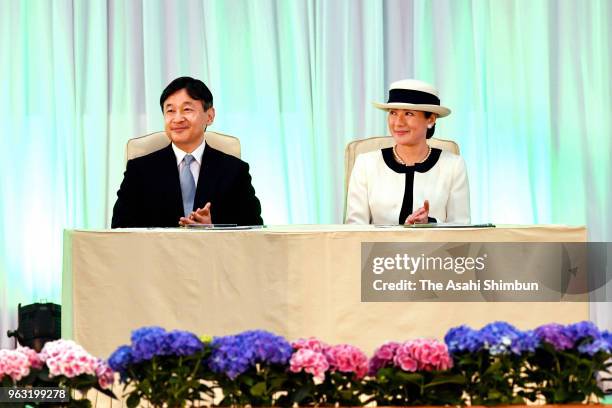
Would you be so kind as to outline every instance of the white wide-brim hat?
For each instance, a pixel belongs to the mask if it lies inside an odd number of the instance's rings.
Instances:
[[[389,92],[389,97],[387,103],[371,102],[375,107],[383,110],[398,109],[408,109],[435,113],[440,117],[448,116],[451,112],[450,109],[440,105],[440,101],[437,90],[431,85],[425,82],[413,79],[406,79],[392,83]]]

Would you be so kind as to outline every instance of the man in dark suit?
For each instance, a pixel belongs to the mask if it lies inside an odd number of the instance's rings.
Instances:
[[[248,164],[239,159],[212,148],[204,143],[204,131],[214,121],[213,95],[203,82],[189,77],[180,77],[171,82],[161,94],[160,103],[164,116],[166,133],[172,142],[169,146],[145,156],[128,161],[113,211],[112,228],[135,227],[171,227],[196,223],[211,224],[261,225],[263,221],[260,215],[261,207],[251,183]]]

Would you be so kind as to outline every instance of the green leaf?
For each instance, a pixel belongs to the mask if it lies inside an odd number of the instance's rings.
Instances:
[[[565,402],[568,396],[568,395],[567,391],[563,388],[557,388],[554,393],[553,399],[554,397],[554,402]]]
[[[487,375],[489,375],[499,371],[501,369],[502,365],[501,361],[497,360],[499,361],[496,361],[487,368],[484,374]]]
[[[257,383],[250,388],[250,392],[253,396],[260,397],[264,396],[266,392],[266,383],[262,381],[262,382]]]
[[[311,388],[309,385],[305,384],[305,385],[301,386],[293,396],[292,401],[290,402],[296,403],[300,403],[307,397],[311,396]]]
[[[277,390],[281,388],[286,380],[282,377],[276,377],[278,378],[273,378],[270,382],[270,388],[274,390]]]
[[[392,376],[395,369],[391,367],[384,367],[380,369],[379,369],[376,376],[380,379],[383,378]]]
[[[126,402],[128,408],[137,408],[140,402],[140,396],[136,393],[131,393],[128,398]]]
[[[465,384],[466,381],[464,376],[460,374],[455,374],[457,375],[452,375],[436,376],[433,380],[428,383],[424,385],[424,388],[432,387],[443,384]]]
[[[488,391],[487,395],[489,399],[496,400],[501,398],[502,397],[502,393],[497,390],[493,389],[492,389]]]
[[[242,382],[248,386],[253,386],[253,385],[255,382],[255,380],[251,377],[248,375],[242,375],[239,377]]]
[[[76,400],[71,400],[69,404],[70,408],[91,408],[92,404],[90,400],[84,399],[80,399]]]
[[[423,375],[418,373],[408,373],[401,371],[397,373],[397,378],[402,381],[412,383],[417,385],[421,385],[423,380]]]

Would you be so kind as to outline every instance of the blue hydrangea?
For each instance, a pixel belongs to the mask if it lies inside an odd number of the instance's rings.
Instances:
[[[171,332],[167,332],[163,329],[158,327],[144,327],[133,331],[131,336],[132,346],[121,346],[109,357],[108,362],[109,366],[115,371],[120,373],[122,380],[126,381],[127,370],[131,364],[135,364],[150,360],[156,356],[165,356],[169,355],[184,356],[192,355],[203,350],[204,345],[194,334],[189,332],[176,330]]]
[[[589,321],[583,321],[566,326],[565,331],[566,335],[570,338],[575,345],[585,339],[589,339],[593,340],[601,338],[601,333],[595,324]]]
[[[601,332],[601,338],[607,342],[612,353],[612,332],[606,330]]]
[[[514,354],[519,355],[526,352],[535,352],[536,348],[540,345],[540,339],[534,330],[523,331],[519,332],[517,337],[513,340],[511,346],[511,350]]]
[[[512,325],[506,322],[501,321],[497,321],[484,326],[479,332],[480,335],[484,343],[484,348],[489,350],[490,355],[497,355],[506,353],[511,350],[511,345],[520,337],[520,331]]]
[[[132,345],[145,337],[156,336],[160,336],[166,333],[165,329],[157,326],[146,326],[148,327],[143,327],[132,331],[131,335],[131,339]]]
[[[118,347],[111,355],[108,359],[108,365],[116,372],[120,373],[122,380],[125,376],[129,365],[133,362],[132,353],[132,348],[126,345]]]
[[[151,360],[153,357],[167,354],[166,339],[166,334],[165,330],[157,327],[146,327],[134,331],[131,336],[132,342],[132,351],[133,361],[136,363]]]
[[[192,333],[185,331],[174,330],[174,331],[165,334],[164,339],[165,347],[164,354],[180,356],[186,356],[195,354],[203,350],[204,345],[198,337]]]
[[[253,350],[254,355],[257,362],[273,364],[287,364],[292,354],[293,350],[290,344],[282,337],[266,331],[258,330],[256,331],[248,331],[244,333],[245,343],[250,346]]]
[[[170,355],[185,356],[194,354],[203,350],[203,343],[193,333],[178,330],[167,332],[163,329],[159,327],[143,327],[132,332],[132,354],[133,362],[136,363],[149,360],[156,356],[165,356]]]
[[[247,331],[236,335],[219,337],[215,337],[211,344],[213,350],[209,362],[209,366],[214,372],[221,373],[225,373],[229,378],[234,379],[252,367],[259,363],[268,364],[279,364],[283,365],[287,364],[292,352],[291,346],[284,338],[265,331],[257,330],[252,331]]]
[[[478,331],[464,325],[449,329],[444,339],[451,355],[465,352],[473,353],[479,350],[483,347],[483,342],[479,335]]]
[[[229,378],[234,379],[249,368],[253,358],[251,350],[244,347],[243,337],[235,336],[214,337],[211,345],[213,350],[209,360],[209,366],[214,372],[221,373],[225,373]]]
[[[609,342],[602,338],[600,338],[593,341],[586,343],[581,344],[578,348],[578,351],[583,354],[587,354],[592,356],[601,351],[608,353],[612,351]]]

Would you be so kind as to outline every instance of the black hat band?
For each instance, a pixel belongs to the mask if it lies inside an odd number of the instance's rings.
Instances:
[[[432,94],[426,92],[414,90],[398,89],[391,89],[389,92],[389,98],[387,103],[402,103],[415,104],[440,105],[440,99],[436,96]]]

